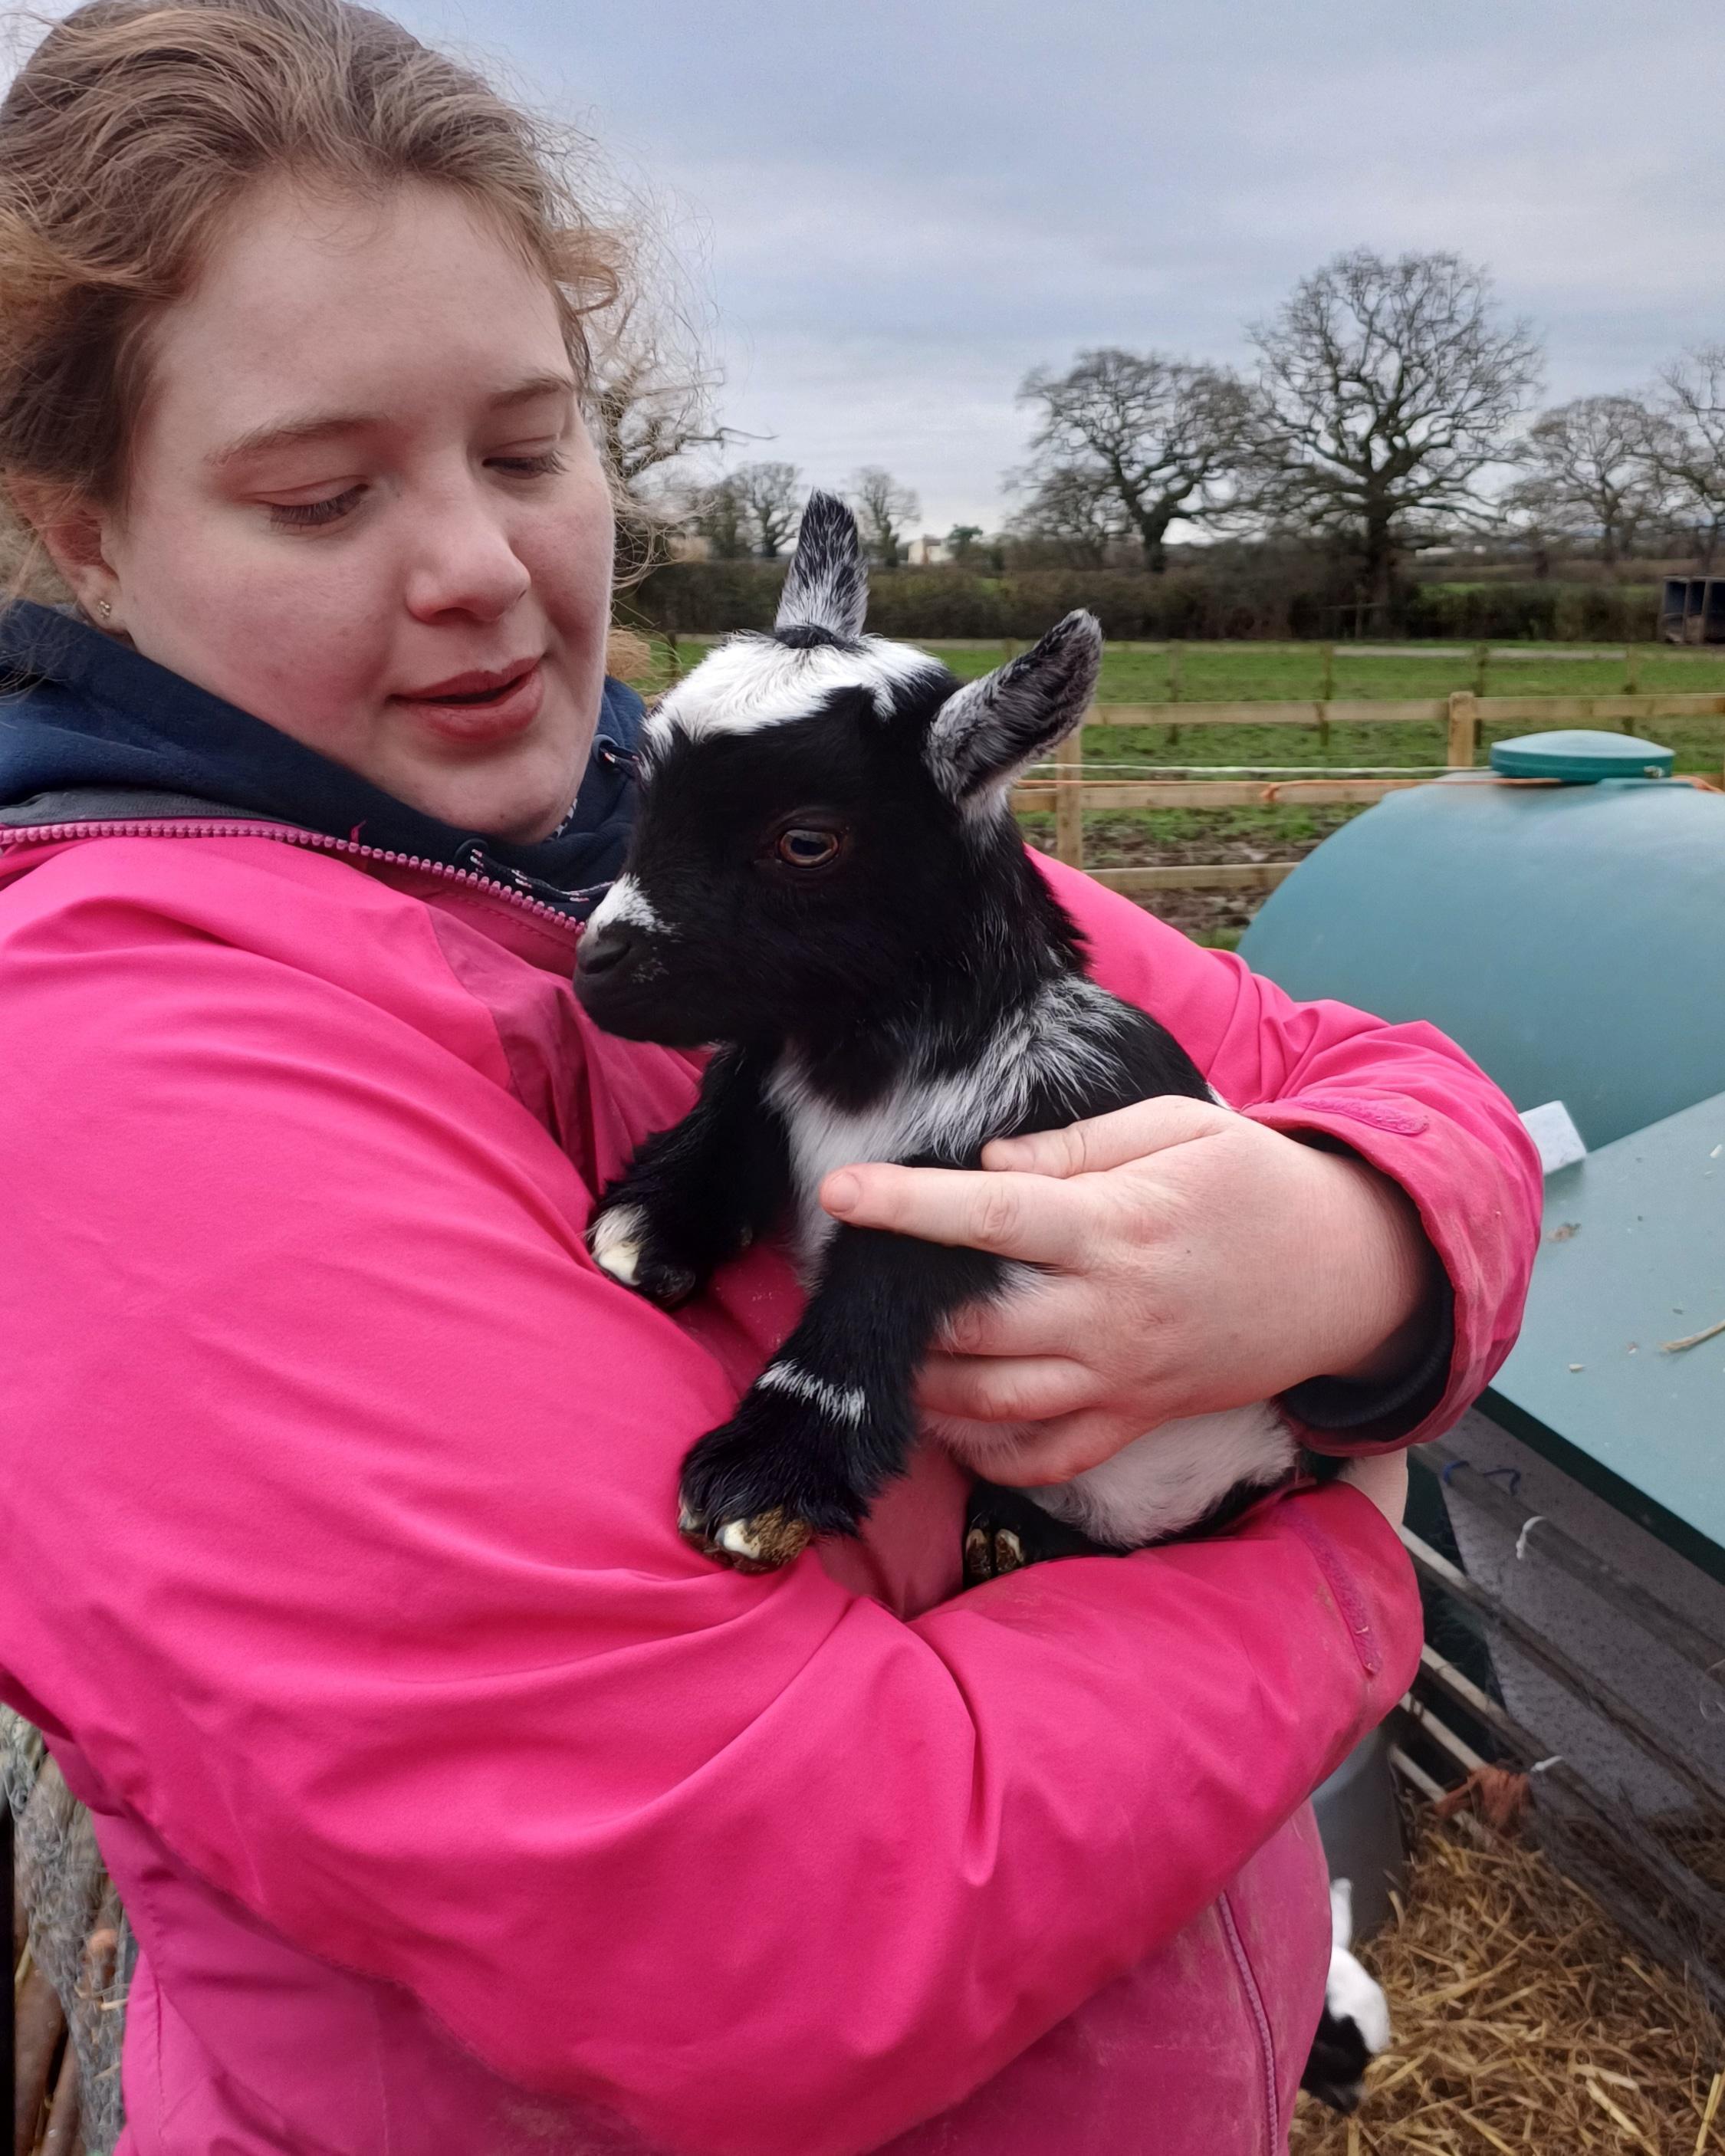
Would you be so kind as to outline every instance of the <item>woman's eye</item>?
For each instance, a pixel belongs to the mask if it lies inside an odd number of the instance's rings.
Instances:
[[[512,457],[498,457],[489,459],[493,467],[519,475],[540,475],[562,471],[567,468],[565,459],[559,450],[552,449],[532,455]]]
[[[793,867],[806,869],[824,866],[838,855],[841,842],[839,833],[818,827],[793,827],[782,833],[775,844],[778,858]]]
[[[357,506],[365,490],[362,485],[357,485],[335,496],[311,502],[269,505],[270,521],[274,527],[285,530],[308,530],[334,523]]]

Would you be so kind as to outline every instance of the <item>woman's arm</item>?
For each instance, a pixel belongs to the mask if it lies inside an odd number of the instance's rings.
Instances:
[[[1231,1536],[1150,1556],[1040,1568],[904,1623],[804,1562],[757,1579],[706,1564],[674,1533],[675,1471],[691,1438],[729,1410],[732,1389],[685,1330],[597,1273],[581,1244],[592,1192],[497,1074],[498,1044],[439,961],[425,910],[329,862],[264,842],[211,842],[191,883],[166,841],[90,844],[33,872],[0,922],[8,1052],[0,1067],[0,1173],[12,1220],[0,1251],[10,1453],[0,1630],[10,1675],[72,1733],[113,1801],[131,1808],[183,1861],[304,1949],[412,1989],[466,2045],[518,2082],[614,2105],[656,2143],[757,2156],[822,2156],[871,2147],[956,2100],[1199,1911],[1407,1683],[1418,1654],[1418,1604],[1395,1537],[1365,1495],[1343,1486],[1266,1507]]]
[[[1055,1480],[1094,1463],[1159,1420],[1279,1394],[1310,1445],[1331,1451],[1413,1442],[1447,1425],[1481,1389],[1513,1343],[1538,1239],[1541,1187],[1537,1158],[1508,1100],[1455,1046],[1427,1024],[1389,1024],[1337,1003],[1296,1004],[1230,953],[1208,951],[1086,879],[1045,861],[1050,883],[1088,937],[1095,977],[1167,1024],[1236,1114],[1183,1101],[1152,1101],[1059,1134],[991,1147],[980,1176],[872,1166],[829,1178],[826,1200],[845,1220],[1002,1250],[1042,1265],[1050,1276],[1036,1291],[966,1317],[924,1378],[926,1404],[951,1414],[1045,1424],[1024,1449],[1014,1479]]]

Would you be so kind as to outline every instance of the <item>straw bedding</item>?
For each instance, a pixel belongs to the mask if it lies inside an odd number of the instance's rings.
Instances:
[[[1538,2150],[1543,2156],[1725,2155],[1725,2031],[1685,1981],[1652,1961],[1535,1848],[1496,1830],[1471,1811],[1440,1820],[1422,1806],[1399,1918],[1358,1951],[1389,1994],[1395,2038],[1389,2052],[1373,2062],[1360,2112],[1344,2121],[1301,2097],[1291,2140],[1291,2156],[1480,2156],[1480,2152]]]

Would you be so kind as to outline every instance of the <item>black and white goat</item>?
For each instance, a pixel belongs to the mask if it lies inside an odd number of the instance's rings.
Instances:
[[[1077,932],[1028,857],[1009,811],[1012,783],[1079,724],[1096,680],[1101,634],[1091,615],[1074,612],[1009,665],[967,685],[919,650],[862,634],[866,593],[854,519],[834,497],[810,500],[773,632],[732,637],[665,697],[644,730],[640,814],[624,873],[590,920],[581,945],[576,989],[593,1019],[615,1034],[677,1045],[716,1045],[696,1106],[678,1126],[650,1139],[603,1199],[589,1235],[594,1259],[616,1278],[665,1306],[687,1297],[721,1261],[788,1217],[812,1289],[805,1316],[726,1422],[688,1454],[680,1491],[682,1531],[716,1558],[749,1570],[783,1564],[817,1534],[855,1532],[884,1483],[905,1468],[917,1433],[912,1379],[942,1322],[962,1304],[1009,1292],[1025,1270],[990,1255],[834,1223],[816,1202],[823,1177],[844,1163],[876,1161],[973,1168],[990,1138],[1053,1127],[1158,1094],[1213,1097],[1199,1069],[1163,1027],[1086,978]],[[1277,1482],[1295,1463],[1294,1440],[1267,1404],[1166,1424],[1073,1481],[1028,1493],[983,1489],[965,1545],[973,1578],[1046,1553],[1143,1546],[1211,1518],[1234,1493]],[[1011,1434],[964,1425],[940,1432],[978,1470]]]
[[[1388,2048],[1392,2034],[1386,1994],[1351,1952],[1353,1928],[1351,1881],[1343,1877],[1332,1881],[1330,1890],[1332,1943],[1323,2009],[1300,2085],[1337,2112],[1352,2113],[1360,2103],[1368,2061]]]

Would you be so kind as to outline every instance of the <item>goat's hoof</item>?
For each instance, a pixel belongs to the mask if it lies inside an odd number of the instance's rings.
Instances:
[[[1017,1570],[1030,1561],[1019,1536],[1012,1528],[990,1528],[976,1524],[968,1530],[963,1543],[963,1573],[968,1584],[978,1584]]]
[[[686,1300],[698,1285],[694,1270],[677,1264],[655,1248],[651,1223],[644,1208],[624,1203],[600,1212],[589,1227],[587,1240],[595,1263],[614,1280],[663,1307],[673,1307]]]
[[[975,1584],[1052,1559],[1074,1556],[1118,1553],[1097,1543],[1080,1530],[1056,1518],[1023,1491],[979,1482],[973,1491],[962,1548],[963,1575],[967,1584]]]
[[[742,1573],[757,1573],[775,1570],[792,1562],[814,1538],[811,1525],[778,1507],[749,1517],[711,1524],[702,1520],[685,1502],[680,1508],[679,1525],[682,1536],[706,1554]]]

